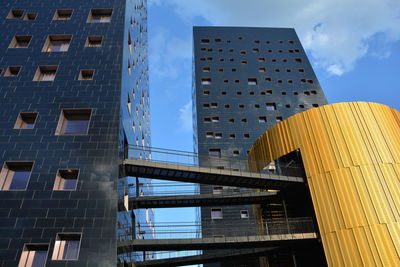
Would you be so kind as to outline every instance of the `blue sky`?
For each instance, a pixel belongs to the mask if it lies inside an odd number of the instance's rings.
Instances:
[[[330,103],[353,101],[370,101],[385,104],[400,111],[400,84],[397,80],[400,76],[400,0],[287,0],[274,1],[256,0],[148,0],[149,55],[151,112],[152,146],[192,151],[191,96],[192,66],[192,26],[246,26],[269,27],[288,27],[295,28],[311,62],[321,85]],[[165,210],[156,212],[156,218],[163,220],[183,213],[181,211]],[[193,215],[193,209],[185,209],[185,214]]]

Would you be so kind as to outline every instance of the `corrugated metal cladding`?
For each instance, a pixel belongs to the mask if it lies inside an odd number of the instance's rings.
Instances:
[[[381,104],[361,102],[353,102],[328,105],[298,114],[276,125],[262,135],[251,148],[248,160],[261,160],[267,163],[296,149],[300,149],[314,206],[326,256],[329,266],[400,266],[400,116],[400,112]],[[253,166],[253,170],[259,170],[261,166]]]

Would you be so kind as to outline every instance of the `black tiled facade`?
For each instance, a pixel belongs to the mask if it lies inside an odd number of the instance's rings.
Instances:
[[[194,135],[195,151],[202,155],[218,155],[231,158],[246,159],[248,150],[259,136],[278,122],[298,113],[314,107],[324,105],[327,101],[294,29],[273,28],[215,27],[194,27],[194,68],[193,75]],[[235,235],[229,230],[229,226],[241,227],[247,234],[255,234],[255,217],[253,213],[253,206],[247,205],[226,207],[201,207],[201,214],[203,229],[203,236],[224,235]],[[221,160],[217,159],[210,162],[202,161],[201,165],[211,165],[220,168],[240,168],[240,162],[237,167],[229,160]],[[211,219],[211,212],[212,208],[222,208],[223,219]],[[213,190],[212,186],[200,185],[200,193],[209,193]],[[243,266],[256,266],[257,263],[246,260]],[[249,218],[241,219],[241,211],[248,211]],[[243,192],[247,189],[236,189],[224,187],[224,190],[234,190]],[[221,266],[230,266],[231,262]]]
[[[119,175],[118,162],[124,155],[124,143],[144,145],[150,145],[149,126],[149,106],[147,53],[146,2],[141,0],[119,1],[115,0],[63,1],[38,1],[2,1],[0,15],[0,105],[0,131],[1,163],[28,161],[34,163],[26,190],[0,190],[0,266],[18,266],[24,244],[48,244],[47,266],[116,266],[117,262],[117,229],[131,223],[117,211],[118,190],[124,190],[117,182]],[[56,134],[58,123],[63,109],[90,109],[90,120],[87,134]],[[81,240],[78,260],[51,260],[57,233],[81,233]],[[79,174],[76,190],[58,191],[53,189],[58,169],[78,169]],[[63,52],[42,52],[49,35],[72,35],[68,50]],[[14,129],[18,116],[20,112],[38,113],[33,129]],[[94,9],[111,9],[111,22],[99,23],[88,23],[89,12]],[[34,81],[39,66],[57,66],[55,81]],[[15,36],[32,36],[28,46],[21,48],[8,48]],[[53,20],[56,10],[73,10],[69,20]],[[101,46],[87,46],[89,36],[102,36]],[[94,70],[92,80],[80,79],[80,70]],[[11,10],[22,10],[21,18],[10,18]],[[8,73],[8,67],[21,66],[18,75]],[[128,95],[131,103],[131,112],[127,110]],[[136,216],[137,221],[144,216],[140,210]],[[129,42],[133,45],[131,53]]]

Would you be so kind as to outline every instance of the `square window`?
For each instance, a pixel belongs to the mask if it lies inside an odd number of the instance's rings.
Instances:
[[[220,158],[221,156],[221,149],[209,149],[209,156],[212,157],[216,157]]]
[[[27,13],[24,17],[23,21],[24,20],[27,21],[31,21],[36,20],[37,16],[37,13]]]
[[[208,39],[202,39],[199,41],[203,44],[209,44],[210,42],[210,40]]]
[[[210,67],[204,67],[203,70],[203,72],[210,72]]]
[[[274,103],[266,103],[266,106],[267,110],[271,111],[276,110],[276,104]]]
[[[215,139],[222,139],[222,133],[215,133]]]
[[[212,208],[211,211],[211,219],[223,219],[223,215],[222,210],[221,208]]]
[[[249,218],[249,215],[247,210],[241,210],[240,213],[241,219],[245,219]]]
[[[260,69],[259,67],[259,72],[266,72],[266,68],[265,67],[261,67]]]
[[[85,47],[101,47],[102,45],[102,38],[103,40],[102,36],[88,36],[87,41],[86,39]]]
[[[286,104],[285,106],[286,108],[290,108],[292,106],[290,104]]]
[[[63,109],[60,116],[57,127],[55,135],[64,135],[83,134],[87,134],[92,111],[91,109]]]
[[[231,118],[227,121],[230,123],[234,123],[236,121],[232,118]]]
[[[22,252],[18,266],[19,267],[45,267],[47,258],[49,245],[47,244],[25,244]]]
[[[204,85],[210,85],[211,83],[211,79],[209,78],[202,78],[201,80],[201,84]]]
[[[72,15],[73,11],[72,9],[59,9],[58,11],[57,9],[53,17],[53,20],[70,20]]]
[[[210,95],[210,91],[206,90],[204,90],[203,93],[203,95]]]
[[[131,102],[129,94],[128,93],[127,100],[127,108],[130,115],[131,113]]]
[[[57,235],[53,253],[52,258],[52,260],[77,260],[79,255],[80,246],[81,238],[82,233],[58,233]]]
[[[219,117],[213,117],[211,118],[212,122],[219,122]]]
[[[79,76],[78,80],[93,80],[94,72],[96,72],[92,69],[88,69],[84,70],[81,70]]]
[[[242,118],[241,121],[243,123],[247,123],[247,119],[246,118]]]
[[[235,134],[230,134],[229,137],[231,139],[235,139]]]
[[[266,62],[265,58],[258,58],[258,62]]]
[[[250,134],[246,133],[248,134],[244,134],[244,138],[246,139],[250,138]]]
[[[223,186],[213,186],[213,194],[222,194],[223,192]]]
[[[276,121],[277,123],[282,121],[284,119],[280,116],[278,116],[277,118],[276,116]]]
[[[38,113],[36,112],[22,112],[20,113],[19,113],[18,117],[14,126],[14,129],[33,129],[37,118]]]
[[[318,107],[320,105],[316,104],[312,104],[313,107]]]
[[[206,138],[213,138],[214,137],[213,132],[206,132]]]
[[[21,68],[20,66],[10,66],[10,68],[9,66],[4,74],[4,77],[17,77],[19,75]]]
[[[54,81],[58,67],[59,66],[39,66],[37,70],[33,79],[33,81]]]
[[[257,79],[255,78],[249,78],[248,81],[248,85],[257,85]]]
[[[32,36],[14,36],[14,37],[11,42],[8,48],[26,48],[28,47],[30,42],[32,38]]]
[[[79,174],[79,170],[75,169],[61,169],[63,170],[58,170],[57,173],[54,185],[53,190],[68,190],[72,191],[76,190],[77,183]]]
[[[33,162],[5,162],[3,166],[2,170],[0,174],[0,190],[26,190],[33,166]]]
[[[6,18],[9,19],[21,19],[23,15],[24,11],[25,10],[11,10],[8,14]]]
[[[42,50],[42,52],[67,52],[69,48],[72,37],[72,35],[49,35],[47,38]]]
[[[233,152],[233,156],[239,156],[239,152],[240,154],[239,150],[233,150],[232,154]]]
[[[111,22],[111,19],[113,10],[111,9],[91,9],[88,16],[87,23],[107,23]]]
[[[258,118],[258,122],[261,123],[266,123],[267,121],[267,120],[266,116],[262,116]]]

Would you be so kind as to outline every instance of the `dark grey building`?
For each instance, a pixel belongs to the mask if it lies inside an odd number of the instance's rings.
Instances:
[[[326,104],[326,99],[294,29],[275,28],[215,27],[194,27],[194,65],[193,76],[194,141],[195,151],[202,155],[210,155],[212,159],[200,159],[200,165],[208,165],[222,169],[242,170],[246,164],[240,161],[247,159],[247,152],[257,138],[273,125],[297,113]],[[241,227],[245,233],[254,234],[259,222],[256,218],[258,208],[248,205],[226,207],[201,207],[202,230],[203,236],[235,235],[230,230],[230,226]],[[248,189],[201,185],[200,193],[244,192]],[[235,261],[236,266],[258,266],[258,259],[247,259],[242,262]],[[231,261],[220,266],[233,266]],[[270,171],[274,170],[276,166],[270,165]]]
[[[116,266],[117,262],[130,262],[137,256],[128,252],[117,255],[117,241],[144,237],[135,224],[147,225],[152,219],[151,211],[137,210],[118,211],[117,201],[124,196],[130,183],[143,184],[143,189],[137,186],[130,190],[146,190],[147,179],[121,177],[118,166],[120,159],[126,157],[128,144],[143,146],[150,145],[147,49],[147,17],[145,0],[90,0],[86,1],[68,0],[19,1],[1,1],[0,22],[0,146],[1,150],[0,199],[0,266]]]

